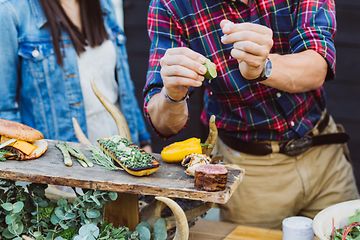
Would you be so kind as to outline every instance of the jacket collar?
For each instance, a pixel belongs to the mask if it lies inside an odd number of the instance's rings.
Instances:
[[[29,0],[30,7],[35,17],[36,25],[39,28],[43,27],[47,21],[47,19],[41,5],[40,0]]]

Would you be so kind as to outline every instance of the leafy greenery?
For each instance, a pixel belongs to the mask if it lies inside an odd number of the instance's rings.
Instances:
[[[105,239],[129,239],[133,240],[138,239],[138,233],[129,231],[127,227],[116,228],[109,224],[103,223],[102,209],[106,202],[117,200],[117,194],[112,192],[106,192],[94,190],[84,190],[84,195],[79,195],[71,202],[64,199],[60,199],[56,202],[52,202],[46,198],[45,193],[46,185],[35,184],[19,185],[12,181],[0,180],[0,231],[2,238],[20,240],[23,234],[37,240],[68,240],[72,239],[76,240]]]
[[[13,181],[4,180],[0,180],[0,238],[6,239],[21,240],[23,235],[25,235],[37,240],[152,240],[167,240],[167,232],[165,220],[161,218],[157,220],[153,227],[145,222],[140,223],[134,232],[130,231],[127,227],[115,227],[111,224],[103,222],[102,209],[106,203],[117,199],[117,194],[113,192],[107,192],[95,190],[83,190],[84,194],[78,196],[71,202],[65,199],[60,199],[55,203],[46,198],[45,193],[47,185],[35,184],[17,184]]]
[[[360,240],[360,210],[357,210],[355,214],[353,216],[349,217],[348,224],[348,225],[341,229],[334,230],[334,232],[331,239],[336,240]]]
[[[116,170],[122,170],[121,168],[116,166],[111,158],[105,154],[98,148],[94,146],[90,146],[89,149],[90,150],[92,154],[91,158],[94,162],[96,164],[104,167],[105,169],[113,171]]]

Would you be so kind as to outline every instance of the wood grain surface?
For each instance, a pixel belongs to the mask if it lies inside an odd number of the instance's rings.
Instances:
[[[252,227],[244,226],[238,226],[225,238],[223,239],[228,240],[277,240],[281,240],[282,238],[282,233],[281,231],[266,229]]]
[[[244,174],[244,170],[232,167],[228,167],[229,171],[228,181],[226,190],[218,192],[213,192],[199,191],[194,188],[194,179],[186,175],[180,165],[168,164],[161,162],[161,168],[154,174],[147,177],[135,177],[130,175],[123,171],[109,171],[99,166],[91,168],[82,168],[74,159],[74,165],[71,167],[66,167],[63,162],[63,158],[59,150],[54,147],[55,141],[49,140],[49,150],[42,157],[35,160],[19,162],[17,161],[8,161],[0,163],[0,178],[21,181],[77,187],[88,189],[94,189],[137,194],[173,197],[211,202],[223,204],[227,202],[235,190],[239,186]],[[82,146],[79,146],[88,157],[90,153]]]

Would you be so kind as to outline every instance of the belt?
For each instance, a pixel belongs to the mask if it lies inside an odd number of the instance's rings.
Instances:
[[[317,135],[325,130],[324,129],[328,126],[330,119],[329,113],[325,113],[325,114],[311,132],[303,137],[295,139],[289,141],[275,142],[248,142],[240,141],[236,138],[228,135],[225,130],[219,130],[219,136],[222,141],[228,146],[233,149],[237,151],[249,154],[261,156],[266,155],[273,153],[282,153],[291,156],[295,156],[305,152],[312,147],[317,146],[331,144],[341,144],[346,143],[349,139],[349,135],[343,132],[327,134]]]

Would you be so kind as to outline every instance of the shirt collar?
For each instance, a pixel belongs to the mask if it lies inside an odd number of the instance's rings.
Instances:
[[[30,7],[35,17],[36,25],[39,29],[40,28],[47,22],[47,19],[41,5],[40,0],[29,0]]]

